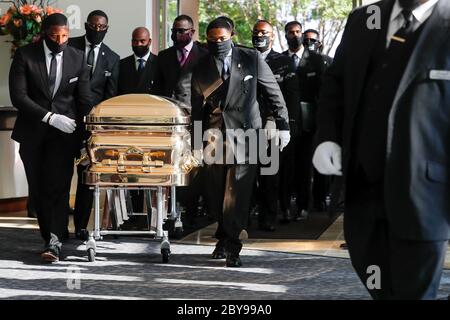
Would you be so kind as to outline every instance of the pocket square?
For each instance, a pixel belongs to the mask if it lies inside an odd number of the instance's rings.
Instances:
[[[78,81],[78,77],[74,77],[76,78],[73,78],[69,80],[69,84],[73,83],[74,82]]]
[[[317,75],[317,73],[315,72],[310,72],[312,73],[307,73],[307,77],[312,77]]]
[[[450,79],[450,70],[431,70],[429,76],[431,80],[445,80],[449,81]]]
[[[106,71],[104,72],[105,76],[106,77],[111,77],[112,73],[108,71]]]
[[[244,78],[244,82],[249,81],[247,80],[253,79],[253,76],[252,75],[248,75]]]

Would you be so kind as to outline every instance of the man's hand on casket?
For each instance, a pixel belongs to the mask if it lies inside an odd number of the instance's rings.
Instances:
[[[63,132],[70,134],[74,132],[76,128],[76,121],[66,116],[58,114],[52,114],[49,119],[48,121],[49,125],[50,125],[58,129]]]

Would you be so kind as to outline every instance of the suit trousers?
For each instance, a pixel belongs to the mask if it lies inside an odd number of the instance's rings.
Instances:
[[[205,181],[205,195],[207,206],[209,213],[217,217],[218,227],[215,236],[219,241],[218,245],[223,245],[227,253],[239,254],[242,244],[239,238],[241,231],[247,228],[250,204],[258,166],[254,165],[239,164],[235,165],[215,165],[208,165],[204,167]]]
[[[40,145],[30,145],[25,142],[20,145],[20,155],[23,162],[30,190],[29,194],[36,211],[41,234],[47,245],[51,239],[53,244],[56,238],[63,239],[67,233],[70,188],[73,171],[74,161],[78,144],[78,137],[75,133],[70,135],[53,128],[49,128],[44,140]]]
[[[75,203],[74,214],[74,224],[76,232],[77,232],[83,229],[87,229],[92,208],[94,195],[93,190],[90,190],[90,186],[83,183],[82,179],[83,173],[87,168],[86,166],[78,165],[77,170],[78,177]]]
[[[448,241],[429,241],[407,240],[396,237],[386,216],[384,205],[382,184],[369,186],[349,181],[347,191],[346,207],[344,217],[344,232],[353,267],[373,299],[379,300],[422,299],[436,299],[445,259]],[[379,267],[381,287],[373,286],[374,269],[367,269],[372,266]],[[408,228],[408,221],[405,221],[405,228]]]

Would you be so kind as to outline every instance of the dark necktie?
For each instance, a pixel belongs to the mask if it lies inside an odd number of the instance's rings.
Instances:
[[[94,71],[95,55],[94,51],[95,47],[94,45],[90,44],[90,49],[88,53],[87,62],[88,66],[90,70],[90,76],[92,77]]]
[[[142,59],[139,59],[137,60],[139,64],[138,67],[138,72],[142,72],[140,71],[144,70],[145,66],[145,60],[141,58]]]
[[[413,32],[413,20],[412,11],[410,10],[404,9],[402,12],[405,22],[403,26],[397,31],[391,39],[391,41],[389,47],[389,51],[395,50],[401,47],[405,44],[409,37]]]
[[[293,54],[292,57],[292,58],[294,65],[295,69],[297,69],[299,64],[299,58],[297,54]]]
[[[225,81],[227,80],[229,76],[228,71],[226,67],[225,58],[224,59],[220,59],[221,63],[222,63],[222,67],[221,76],[222,80]]]
[[[51,62],[49,76],[49,89],[52,97],[53,97],[55,88],[56,87],[57,69],[57,64],[56,55],[58,54],[52,53],[51,52],[52,57]]]

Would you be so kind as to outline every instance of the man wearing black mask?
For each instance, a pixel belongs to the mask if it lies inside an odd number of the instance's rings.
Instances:
[[[120,95],[129,94],[150,94],[153,87],[157,61],[157,56],[151,52],[151,45],[152,41],[149,30],[144,27],[137,27],[132,33],[131,46],[133,54],[121,60],[120,64],[119,87],[118,91]],[[144,193],[140,190],[132,190],[130,192],[133,210],[135,212],[143,212]],[[132,216],[127,222],[130,224],[135,224],[138,220],[136,216]]]
[[[300,106],[302,123],[300,132],[297,140],[296,153],[296,199],[298,211],[295,215],[297,219],[302,219],[307,216],[309,209],[324,210],[325,195],[317,196],[314,200],[314,209],[310,197],[313,167],[311,163],[313,151],[313,139],[315,132],[315,123],[317,104],[321,81],[322,76],[327,67],[327,63],[321,55],[313,51],[305,50],[303,43],[303,36],[301,23],[297,21],[291,21],[285,27],[286,38],[289,46],[289,50],[283,53],[290,57],[298,75],[299,82]],[[282,209],[284,215],[282,222],[288,223],[292,217],[288,207]]]
[[[281,154],[280,163],[280,168],[278,174],[269,176],[263,175],[259,175],[258,179],[257,196],[257,200],[259,211],[258,220],[260,229],[264,231],[273,231],[278,210],[278,200],[280,200],[282,209],[290,206],[290,195],[293,189],[294,181],[292,174],[295,168],[295,143],[299,129],[300,121],[300,102],[298,90],[299,85],[297,76],[291,60],[285,55],[278,53],[272,49],[274,38],[273,27],[268,21],[260,20],[254,26],[252,39],[253,45],[261,54],[271,69],[275,76],[285,99],[289,115],[289,123],[291,134],[291,141]],[[262,115],[263,125],[266,129],[267,135],[269,139],[275,138],[275,132],[276,126],[273,117],[270,113],[266,114],[270,110],[270,106],[265,106],[266,102],[261,95],[258,100]]]
[[[119,65],[120,57],[105,44],[103,42],[109,27],[108,24],[108,16],[102,10],[95,10],[90,13],[85,24],[86,35],[69,39],[69,45],[85,52],[87,64],[90,71],[90,82],[94,105],[117,95],[119,72]],[[93,191],[86,185],[82,181],[83,172],[87,167],[88,162],[81,163],[77,166],[78,180],[74,212],[74,218],[75,234],[78,239],[87,241],[88,237],[87,227],[92,207],[93,199]],[[84,142],[89,138],[89,132],[84,132]],[[83,148],[81,154],[87,152]]]
[[[227,130],[243,130],[247,132],[262,129],[262,119],[259,105],[257,101],[259,95],[267,102],[262,107],[271,109],[271,113],[280,132],[279,137],[281,150],[287,146],[290,138],[288,113],[282,93],[270,68],[257,51],[232,46],[232,26],[223,19],[216,19],[207,26],[207,34],[209,53],[201,59],[193,71],[192,80],[192,120],[202,123],[203,130],[214,129],[223,133]],[[240,236],[248,221],[250,201],[257,172],[258,165],[249,163],[249,144],[237,146],[238,153],[234,154],[235,162],[225,164],[222,159],[217,159],[219,163],[207,163],[204,168],[205,178],[205,193],[208,212],[218,218],[218,227],[215,237],[219,240],[212,255],[213,259],[226,259],[226,267],[238,267],[242,265],[239,254],[242,247]],[[197,145],[194,131],[194,154],[201,154],[202,145]],[[209,141],[208,145],[214,142]]]
[[[11,102],[20,111],[11,137],[20,143],[20,154],[24,164],[33,204],[37,213],[40,230],[45,243],[45,248],[41,255],[44,260],[50,262],[58,261],[62,245],[61,242],[67,232],[70,185],[75,157],[81,143],[82,118],[90,112],[92,105],[89,77],[85,55],[77,49],[68,46],[69,30],[67,18],[63,14],[56,13],[47,17],[42,24],[44,40],[18,49],[11,66],[9,86]]]
[[[194,24],[192,18],[186,15],[180,15],[173,22],[171,38],[173,42],[173,46],[163,51],[159,52],[154,88],[152,91],[154,94],[174,98],[189,105],[191,104],[191,82],[192,70],[197,64],[200,58],[207,54],[207,49],[203,48],[197,43],[193,42],[193,37],[195,33]],[[196,216],[198,209],[198,204],[202,191],[203,170],[200,168],[191,172],[190,185],[187,187],[177,188],[180,202],[186,209],[186,214],[191,217]]]
[[[185,103],[190,104],[190,89],[192,70],[196,65],[199,59],[208,52],[193,42],[193,36],[195,33],[194,24],[192,18],[186,15],[181,15],[174,20],[171,38],[173,42],[173,46],[160,52],[158,56],[158,61],[153,94],[174,98]]]
[[[152,41],[149,30],[144,27],[137,27],[132,34],[131,45],[133,54],[121,60],[120,65],[119,88],[119,94],[144,93],[148,93],[152,92],[156,70],[157,60],[157,56],[150,51]]]
[[[330,65],[332,62],[332,58],[324,54],[323,53],[323,44],[320,40],[320,36],[318,31],[314,29],[309,29],[304,32],[303,44],[304,46],[307,50],[320,54],[321,54],[326,61],[327,65]]]
[[[449,31],[450,0],[385,0],[378,3],[380,28],[367,28],[368,8],[364,7],[355,10],[351,13],[332,65],[325,74],[319,101],[316,149],[313,159],[314,165],[322,174],[343,176],[346,192],[344,218],[344,232],[353,267],[373,298],[394,300],[437,299],[450,235],[450,122],[450,35]]]

